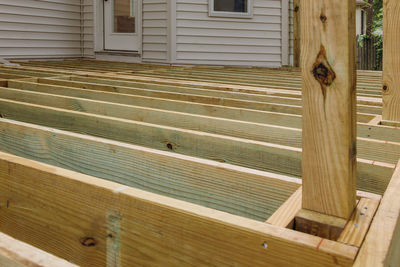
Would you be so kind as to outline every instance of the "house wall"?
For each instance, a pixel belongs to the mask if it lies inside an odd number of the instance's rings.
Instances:
[[[361,35],[362,33],[362,20],[361,11],[363,10],[362,8],[358,6],[356,10],[356,33],[357,35]],[[364,24],[363,31],[365,35],[366,30],[367,20],[366,21],[367,14],[364,10]]]
[[[283,43],[289,40],[282,40],[282,22],[286,23],[287,29],[289,17],[282,18],[282,3],[286,0],[254,0],[253,18],[229,18],[209,17],[208,10],[208,0],[176,0],[176,63],[193,64],[243,65],[277,67],[281,66],[285,56],[282,51]]]
[[[30,58],[37,57],[41,58],[58,57],[78,57],[82,55],[81,44],[81,9],[80,0],[2,0],[0,3],[0,58]]]
[[[294,24],[293,13],[294,11],[293,0],[289,0],[289,65],[293,66],[294,62]]]
[[[142,36],[142,61],[147,62],[164,62],[169,61],[168,44],[169,37],[168,36],[169,10],[171,2],[167,3],[167,0],[143,0],[142,11],[143,24],[142,27],[143,31]]]
[[[82,45],[84,49],[84,56],[87,57],[93,57],[94,55],[95,32],[94,26],[95,24],[95,17],[94,10],[95,8],[94,3],[95,5],[94,0],[82,0],[82,28]]]
[[[232,18],[210,17],[208,13],[208,0],[142,0],[142,36],[143,40],[140,61],[147,62],[160,62],[180,64],[206,64],[262,66],[277,67],[287,64],[289,51],[293,51],[292,24],[292,16],[287,7],[289,0],[254,0],[253,18]],[[0,57],[11,58],[30,58],[93,57],[95,51],[103,51],[102,39],[103,35],[101,1],[88,0],[4,0],[0,2]]]

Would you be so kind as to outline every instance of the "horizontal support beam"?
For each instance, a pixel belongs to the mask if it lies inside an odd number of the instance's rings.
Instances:
[[[76,88],[59,86],[32,84],[27,84],[23,82],[10,81],[9,87],[26,90],[54,94],[91,99],[116,103],[140,106],[154,108],[200,115],[252,122],[259,123],[263,123],[296,128],[301,128],[301,116],[297,115],[236,108],[181,101],[130,95]],[[358,123],[358,129],[359,137],[363,137],[377,139],[387,141],[400,142],[400,137],[397,132],[387,128]],[[365,118],[367,123],[376,116],[371,114]],[[358,114],[359,119],[363,117],[362,114]]]
[[[128,144],[95,137],[68,132],[25,123],[0,119],[0,144],[1,150],[20,156],[54,165],[152,192],[257,220],[264,221],[300,186],[301,180],[284,176],[198,158]]]
[[[301,149],[268,143],[232,137],[223,136],[188,130],[133,121],[48,107],[8,100],[0,99],[0,114],[7,118],[56,128],[110,139],[158,149],[176,152],[181,154],[205,158],[276,173],[298,177],[301,177]],[[361,190],[380,194],[385,190],[394,169],[394,164],[376,162],[360,159],[357,169],[358,187]]]
[[[9,267],[27,267],[25,266],[33,267],[37,266],[44,267],[78,267],[78,266],[55,256],[37,248],[15,239],[7,235],[0,233],[0,266]]]
[[[350,267],[357,253],[357,248],[311,236],[259,222],[210,209],[110,182],[10,155],[0,152],[0,194],[4,196],[2,204],[4,208],[0,209],[0,230],[8,234],[81,266],[104,266],[111,261],[121,266],[134,265],[197,265],[226,264],[260,266],[283,266],[296,264],[311,266],[334,266],[338,264]]]
[[[301,128],[301,119],[300,115],[285,114],[272,112],[246,109],[207,104],[165,99],[131,95],[77,88],[39,84],[10,81],[9,87],[14,88],[53,94],[85,98],[116,103],[140,106],[194,114],[214,117],[218,117],[244,121],[249,121],[259,123],[266,123],[273,124],[280,123],[280,125]]]
[[[292,128],[240,121],[221,118],[204,116],[136,106],[113,103],[80,98],[63,96],[9,88],[4,88],[0,90],[0,98],[65,109],[81,111],[94,114],[114,117],[185,129],[230,136],[294,147],[301,148],[301,130]],[[400,156],[400,143],[359,138],[357,146],[359,157],[365,159],[396,164]]]
[[[387,188],[376,213],[364,242],[363,243],[354,265],[355,267],[396,266],[400,265],[400,193],[400,160]]]

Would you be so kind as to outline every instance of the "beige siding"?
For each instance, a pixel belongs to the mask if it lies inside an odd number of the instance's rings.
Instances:
[[[83,0],[82,3],[83,4],[81,8],[82,12],[82,38],[82,45],[84,49],[83,51],[85,57],[93,57],[94,55],[94,0]]]
[[[177,42],[176,47],[177,51],[176,58],[176,63],[198,64],[239,65],[248,65],[277,67],[281,65],[282,55],[281,0],[254,0],[254,9],[252,18],[224,18],[210,17],[208,13],[208,0],[177,0]]]
[[[142,38],[143,42],[142,47],[142,60],[146,62],[148,61],[159,62],[165,62],[169,59],[168,55],[168,5],[167,0],[143,0],[143,10],[142,14],[143,18],[143,23],[142,27],[143,31]]]
[[[0,58],[27,58],[38,57],[42,58],[49,57],[78,57],[82,55],[81,44],[81,11],[80,0],[2,0],[0,3]]]

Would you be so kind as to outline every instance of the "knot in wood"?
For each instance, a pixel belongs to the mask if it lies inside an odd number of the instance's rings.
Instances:
[[[80,243],[84,246],[88,247],[92,247],[96,245],[97,243],[95,239],[91,237],[85,237],[80,239]]]
[[[329,67],[322,63],[321,63],[314,65],[313,71],[312,71],[315,78],[319,83],[324,85],[326,86],[330,86],[333,82],[336,76],[335,74]]]
[[[317,56],[315,63],[313,64],[312,71],[314,77],[321,85],[322,86],[330,86],[336,78],[336,75],[328,61],[326,55],[326,51],[323,45],[321,45],[320,51]]]

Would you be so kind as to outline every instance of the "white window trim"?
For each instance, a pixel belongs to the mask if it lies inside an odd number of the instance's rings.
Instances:
[[[242,18],[252,18],[253,16],[253,0],[248,0],[248,5],[247,9],[249,11],[245,13],[239,12],[232,12],[218,11],[214,11],[214,0],[209,0],[209,16],[212,17],[223,17]]]

